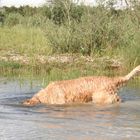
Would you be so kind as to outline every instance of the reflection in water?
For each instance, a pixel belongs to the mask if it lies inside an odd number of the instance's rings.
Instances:
[[[0,139],[5,140],[34,140],[38,139],[45,140],[75,140],[79,139],[82,140],[105,139],[140,139],[140,88],[138,87],[129,86],[121,91],[121,97],[123,98],[124,102],[120,104],[104,106],[96,106],[91,103],[85,104],[58,105],[40,105],[33,107],[27,107],[22,105],[21,102],[27,98],[31,97],[31,96],[42,87],[37,86],[38,84],[34,85],[34,89],[30,89],[28,81],[20,87],[19,83],[16,81],[5,81],[8,83],[2,82],[0,84]]]

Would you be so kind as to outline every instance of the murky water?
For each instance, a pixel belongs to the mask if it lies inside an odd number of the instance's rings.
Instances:
[[[10,81],[1,77],[0,82],[0,140],[95,140],[106,140],[113,139],[120,140],[133,139],[140,140],[140,86],[136,86],[130,85],[121,90],[121,96],[124,102],[119,105],[100,106],[96,106],[92,104],[60,105],[59,106],[53,105],[41,105],[33,107],[26,107],[21,104],[22,101],[30,97],[41,88],[37,83],[31,89],[28,81],[21,85],[18,80]]]

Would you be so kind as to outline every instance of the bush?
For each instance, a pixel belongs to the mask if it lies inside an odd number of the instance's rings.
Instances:
[[[23,16],[18,13],[11,13],[5,16],[7,17],[5,19],[4,24],[8,26],[14,26],[21,23],[23,19]]]

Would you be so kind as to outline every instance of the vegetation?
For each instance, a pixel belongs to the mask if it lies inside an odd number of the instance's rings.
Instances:
[[[83,56],[89,56],[94,59],[95,58],[109,58],[120,59],[122,64],[128,68],[129,66],[133,67],[140,64],[140,16],[139,18],[140,7],[139,3],[134,3],[130,6],[124,9],[118,9],[114,8],[115,1],[110,1],[105,4],[101,3],[97,6],[89,6],[77,4],[70,0],[53,0],[49,5],[45,5],[41,7],[32,7],[26,6],[17,8],[15,7],[2,7],[0,10],[0,58],[7,56],[11,53],[12,54],[30,57],[29,62],[27,65],[16,62],[8,62],[1,59],[0,62],[1,68],[0,73],[9,67],[13,69],[27,68],[32,69],[34,66],[41,65],[36,63],[36,56],[45,56],[57,54],[73,54]],[[47,71],[50,66],[56,67],[59,65],[48,65]],[[101,62],[97,65],[109,65]],[[39,66],[39,70],[47,67]],[[81,61],[82,65],[85,65],[83,60]],[[73,66],[77,69],[77,64]],[[60,66],[63,70],[64,66]]]

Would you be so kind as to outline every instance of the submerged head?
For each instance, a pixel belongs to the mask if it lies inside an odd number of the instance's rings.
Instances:
[[[33,97],[33,98],[25,100],[23,103],[23,105],[29,106],[33,106],[39,103],[40,103],[38,99],[35,97]]]

